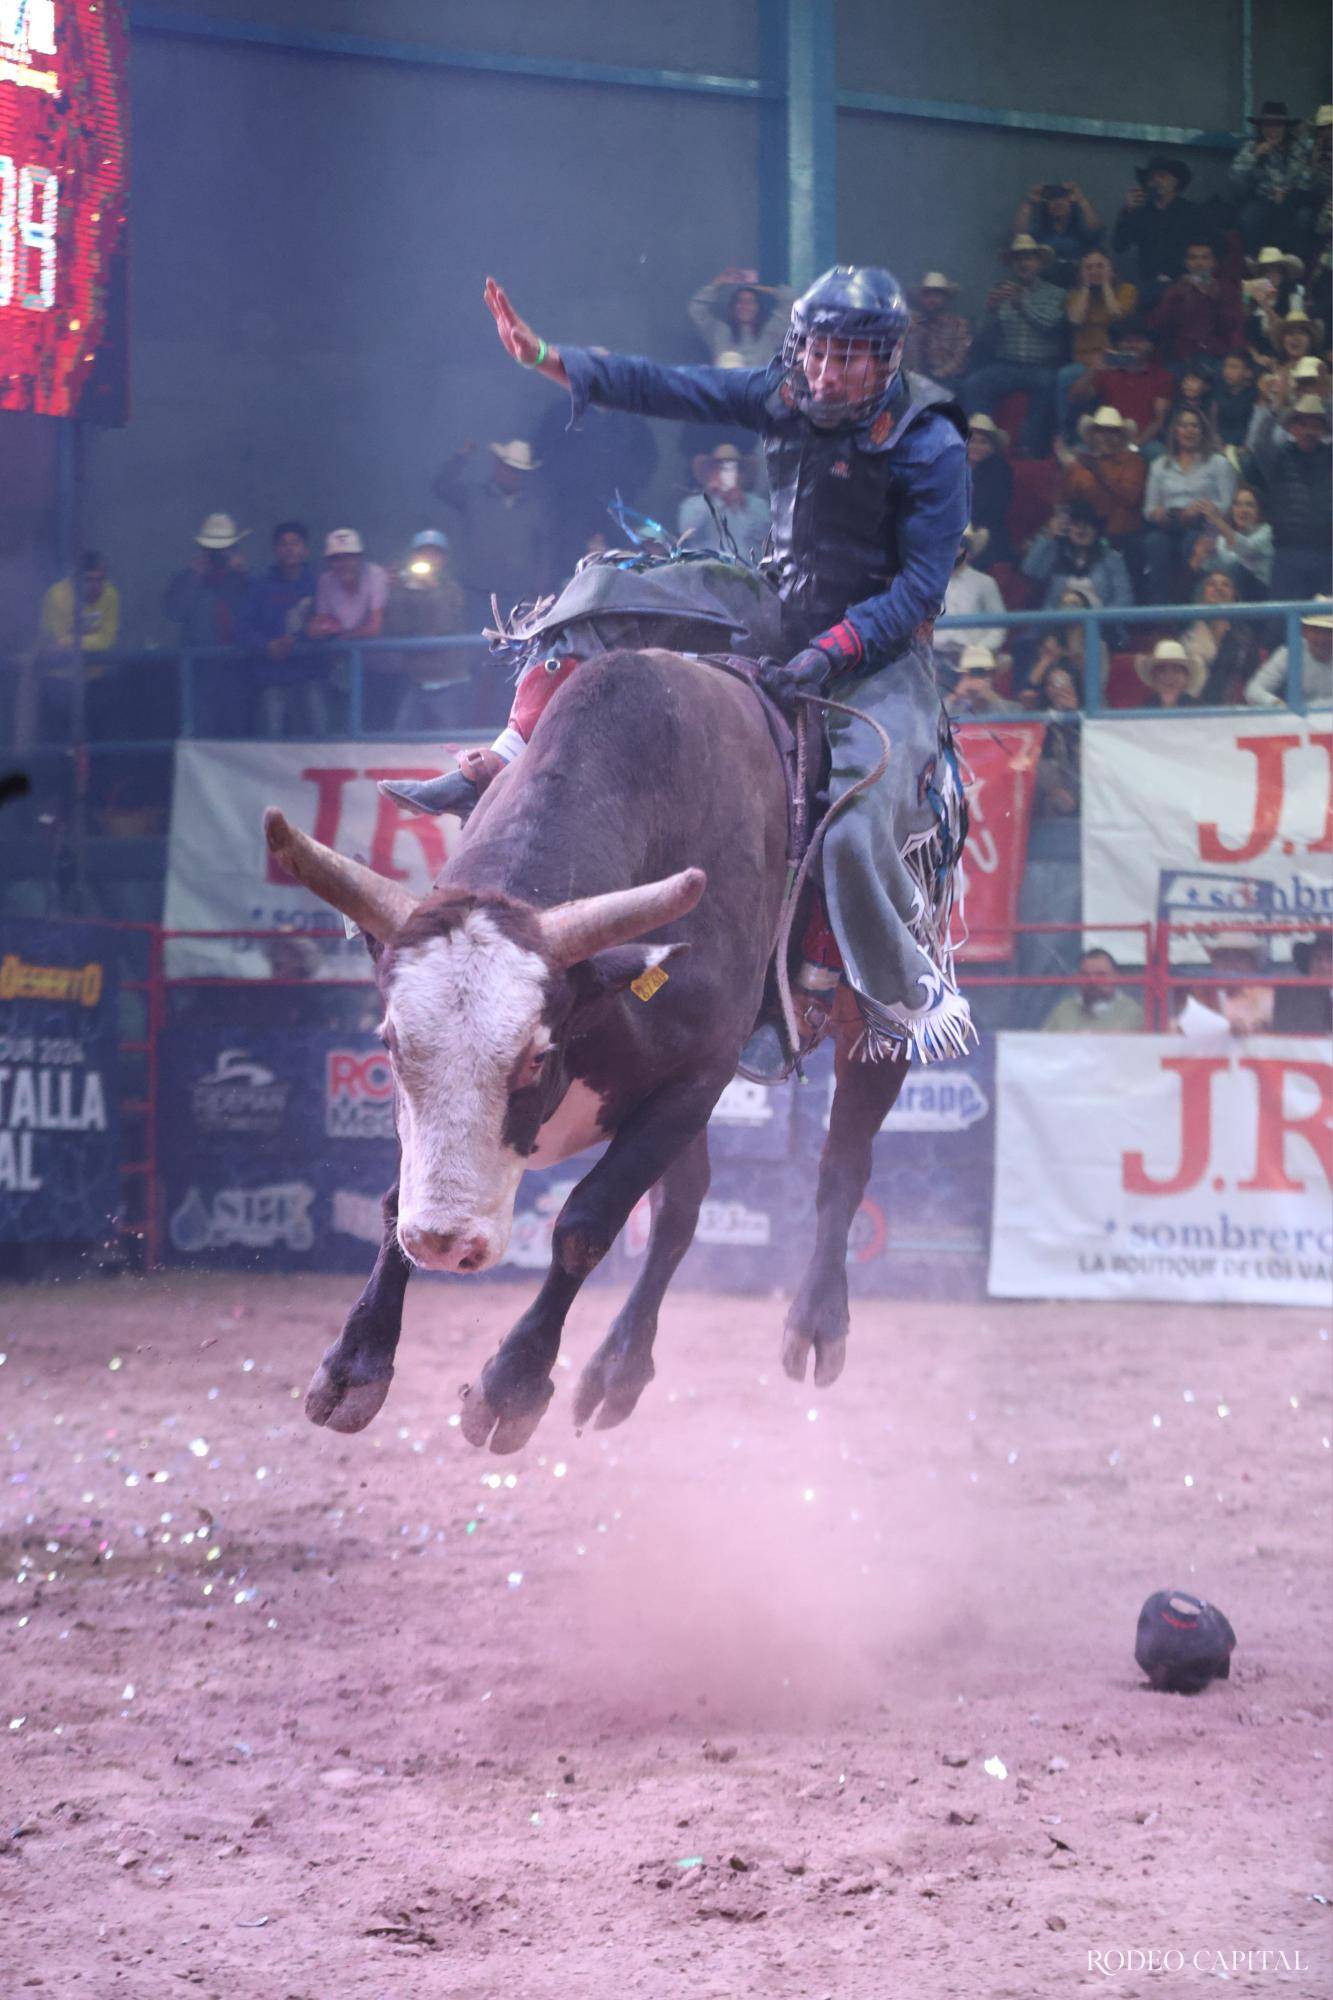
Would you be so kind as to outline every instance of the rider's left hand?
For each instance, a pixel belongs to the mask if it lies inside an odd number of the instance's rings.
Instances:
[[[776,702],[789,705],[801,694],[819,694],[835,670],[836,663],[827,652],[816,646],[802,650],[789,663],[767,660],[760,665],[759,684]]]

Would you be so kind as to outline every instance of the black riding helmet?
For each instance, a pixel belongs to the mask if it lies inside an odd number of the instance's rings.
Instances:
[[[812,337],[846,342],[849,353],[853,342],[879,359],[894,362],[910,322],[910,311],[900,284],[891,272],[881,267],[834,266],[813,283],[794,303],[782,356],[798,406],[808,411],[812,403],[801,364],[807,343]],[[838,407],[820,406],[823,421],[863,421],[887,399],[897,375],[897,367],[876,394]]]

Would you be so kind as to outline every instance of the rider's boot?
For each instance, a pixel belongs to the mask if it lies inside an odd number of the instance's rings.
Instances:
[[[431,815],[456,814],[464,824],[487,786],[505,767],[506,760],[494,749],[471,746],[466,749],[449,746],[458,761],[458,769],[433,780],[380,780],[377,790],[414,812]]]
[[[766,1084],[782,1083],[823,1037],[829,1025],[839,976],[834,973],[831,985],[806,983],[806,976],[812,972],[824,979],[828,976],[823,967],[805,965],[791,990],[798,1032],[798,1045],[791,1049],[780,1017],[770,1014],[761,1019],[741,1052],[737,1071],[748,1080]]]

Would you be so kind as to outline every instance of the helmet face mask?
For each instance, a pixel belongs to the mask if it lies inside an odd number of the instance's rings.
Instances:
[[[885,399],[898,373],[910,314],[900,287],[890,272],[871,267],[836,267],[818,280],[794,305],[782,355],[795,404],[815,423],[825,427],[864,422]]]

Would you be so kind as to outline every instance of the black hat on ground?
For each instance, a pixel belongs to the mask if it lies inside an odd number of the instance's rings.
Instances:
[[[1149,178],[1158,171],[1167,172],[1176,179],[1178,191],[1183,191],[1192,181],[1192,169],[1184,160],[1176,156],[1158,153],[1151,156],[1144,166],[1135,170],[1135,177],[1141,187],[1146,188]]]
[[[1212,1678],[1229,1679],[1230,1657],[1237,1640],[1228,1619],[1215,1607],[1183,1591],[1158,1591],[1148,1598],[1140,1612],[1135,1643],[1135,1660],[1156,1691],[1197,1694]]]

